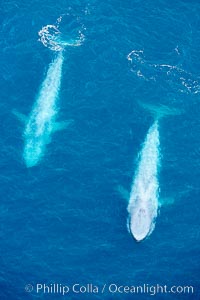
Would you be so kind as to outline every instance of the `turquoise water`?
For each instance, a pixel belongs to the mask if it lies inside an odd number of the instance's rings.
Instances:
[[[1,93],[1,150],[0,154],[1,174],[0,231],[1,239],[0,300],[45,299],[141,299],[199,299],[200,229],[199,181],[200,151],[199,139],[200,125],[199,121],[200,67],[199,55],[200,47],[199,39],[200,5],[198,1],[143,1],[56,1],[9,1],[3,0],[1,4],[1,55],[0,59]],[[157,217],[155,229],[149,237],[140,243],[135,242],[127,229],[127,202],[118,191],[120,186],[129,192],[139,163],[138,156],[149,128],[154,122],[153,116],[138,103],[140,102],[156,105],[165,105],[171,110],[180,109],[180,114],[164,118],[159,123],[161,165],[159,169],[159,197],[162,204]],[[23,155],[25,140],[25,124],[17,119],[13,109],[29,118],[51,63],[59,54],[40,43],[38,33],[44,26],[54,24],[61,15],[64,19],[60,23],[61,40],[72,42],[80,29],[85,37],[81,46],[64,48],[60,89],[56,99],[56,122],[74,121],[64,130],[51,133],[40,161],[34,167],[27,167]],[[194,287],[194,294],[134,294],[90,293],[78,294],[70,293],[66,295],[37,293],[35,288],[37,283],[73,285],[75,283],[100,285],[115,283],[119,285],[190,285]],[[25,284],[32,284],[34,288],[31,294],[25,291]]]

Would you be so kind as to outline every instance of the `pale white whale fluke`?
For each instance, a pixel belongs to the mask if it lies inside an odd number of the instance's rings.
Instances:
[[[136,172],[132,185],[129,199],[129,203],[127,209],[129,214],[127,223],[128,229],[133,236],[137,241],[141,241],[151,234],[154,229],[159,206],[159,183],[158,176],[160,164],[160,149],[159,126],[159,120],[164,117],[172,115],[176,115],[181,113],[181,111],[175,109],[171,109],[165,106],[155,106],[143,103],[140,103],[144,109],[146,109],[156,118],[153,124],[148,131],[140,153],[139,163]]]
[[[152,116],[154,119],[158,121],[158,120],[163,118],[165,117],[172,116],[176,116],[181,114],[184,112],[180,109],[176,108],[171,108],[165,105],[159,104],[161,105],[155,105],[139,101],[138,102],[138,103],[143,109],[148,111]]]

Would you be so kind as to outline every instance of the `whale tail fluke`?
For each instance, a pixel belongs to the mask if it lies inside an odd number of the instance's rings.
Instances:
[[[138,101],[138,103],[143,109],[148,111],[152,115],[155,120],[159,120],[165,117],[170,116],[175,116],[180,115],[184,112],[180,109],[176,108],[171,108],[165,105],[160,104],[156,105],[150,104],[144,102]]]

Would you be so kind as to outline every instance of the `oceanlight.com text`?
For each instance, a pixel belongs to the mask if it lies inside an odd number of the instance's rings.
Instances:
[[[179,285],[178,286],[174,285],[170,286],[157,284],[156,285],[146,284],[135,286],[137,285],[121,285],[113,283],[100,285],[96,285],[91,283],[85,284],[81,284],[77,283],[70,285],[66,284],[54,283],[49,284],[41,283],[34,284],[36,285],[28,284],[25,287],[25,291],[29,293],[44,294],[55,294],[63,296],[67,294],[105,294],[103,293],[112,294],[147,294],[153,296],[160,294],[174,294],[178,295],[185,294],[194,294],[194,287],[187,285],[183,286]]]

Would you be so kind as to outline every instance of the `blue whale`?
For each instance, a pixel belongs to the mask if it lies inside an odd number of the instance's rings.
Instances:
[[[25,119],[24,142],[24,147],[23,156],[25,163],[27,167],[32,167],[38,164],[43,156],[45,152],[46,146],[51,140],[51,136],[53,132],[66,128],[71,122],[71,120],[59,123],[55,121],[58,113],[57,102],[58,97],[61,83],[63,60],[62,52],[59,52],[55,59],[50,65],[45,78],[42,84],[34,105],[29,117],[27,118],[23,118],[21,114],[15,113],[20,119]]]

